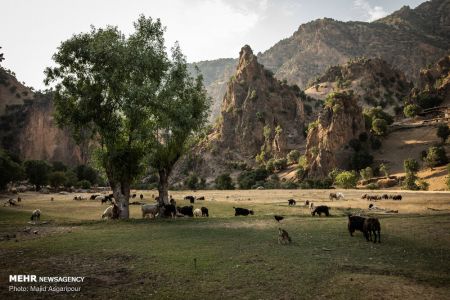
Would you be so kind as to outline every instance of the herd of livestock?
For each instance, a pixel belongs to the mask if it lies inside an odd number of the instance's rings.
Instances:
[[[176,205],[176,201],[170,195],[170,200],[168,204],[162,204],[157,197],[153,197],[156,203],[152,204],[147,204],[143,202],[144,197],[142,193],[139,196],[140,201],[131,201],[130,205],[141,205],[142,218],[151,217],[149,218],[164,217],[172,218],[179,217],[209,217],[209,211],[207,207],[203,206],[196,208],[192,205],[180,207]],[[362,232],[367,241],[381,242],[380,234],[381,228],[379,219],[371,217],[367,218],[362,216],[348,214],[348,231],[352,237],[355,231]],[[118,219],[120,216],[120,208],[116,203],[113,194],[104,195],[102,194],[94,194],[89,196],[90,200],[100,201],[101,204],[106,203],[112,204],[106,208],[102,215],[102,219]],[[330,207],[323,205],[315,206],[313,202],[307,200],[302,204],[309,208],[312,216],[319,215],[330,216]],[[361,198],[369,201],[382,200],[402,200],[402,195],[374,195],[364,194]],[[246,216],[255,214],[253,210],[240,207],[233,207],[235,216]],[[286,230],[279,228],[279,243],[289,243],[292,241]],[[329,193],[329,200],[340,200],[345,198],[343,192]],[[184,197],[184,200],[193,204],[197,201],[205,200],[205,197],[195,197],[190,195]],[[37,209],[32,212],[31,221],[40,221],[41,210]],[[3,205],[18,206],[21,201],[19,196],[16,200],[10,199]],[[72,200],[87,200],[89,197],[76,195]],[[292,199],[288,199],[288,206],[297,206],[297,201]],[[278,223],[285,218],[276,214],[274,217]],[[374,204],[369,204],[369,210],[376,208]],[[132,194],[130,198],[134,199],[138,197],[136,194]],[[52,196],[51,200],[54,200]]]

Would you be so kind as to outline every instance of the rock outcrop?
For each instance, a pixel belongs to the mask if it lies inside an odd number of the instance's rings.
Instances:
[[[360,134],[365,131],[365,124],[361,108],[358,104],[358,100],[352,93],[336,93],[331,95],[327,100],[324,108],[319,115],[318,120],[309,127],[307,138],[306,155],[308,166],[308,176],[312,178],[324,178],[334,168],[346,169],[349,165],[349,159],[352,151],[348,146],[349,141],[353,139],[358,139]]]
[[[40,160],[59,161],[71,166],[87,162],[88,157],[87,149],[83,147],[80,148],[70,136],[69,132],[58,128],[53,119],[53,107],[51,95],[47,94],[35,93],[17,81],[13,76],[0,69],[1,77],[3,79],[0,83],[0,137],[1,147],[11,152],[18,154],[22,160],[36,159]],[[10,92],[14,89],[14,93]]]
[[[300,90],[281,82],[274,78],[271,72],[263,68],[249,46],[244,46],[241,51],[238,65],[235,74],[228,84],[226,93],[223,100],[220,122],[217,129],[217,142],[222,149],[229,149],[251,160],[263,150],[268,156],[277,157],[284,156],[291,150],[299,148],[304,139],[303,133],[304,129],[304,112],[303,103],[300,97]]]
[[[420,73],[420,78],[418,90],[422,91],[427,91],[436,97],[442,99],[444,105],[450,105],[450,55],[447,55],[442,58],[436,63],[427,69],[423,69]]]
[[[392,115],[394,115],[396,108],[400,108],[403,104],[403,100],[408,96],[413,86],[406,78],[403,72],[395,69],[385,61],[379,58],[358,58],[352,60],[345,64],[331,67],[321,76],[317,78],[305,92],[309,96],[318,99],[324,100],[329,93],[337,91],[342,92],[352,90],[359,100],[359,105],[363,107],[375,107],[379,106]]]

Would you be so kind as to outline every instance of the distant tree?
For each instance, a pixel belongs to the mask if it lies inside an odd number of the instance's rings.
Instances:
[[[414,159],[408,159],[404,160],[404,168],[406,173],[417,173],[419,170],[419,163]]]
[[[194,190],[198,189],[199,185],[199,178],[196,174],[192,174],[188,176],[185,181],[185,186],[192,190]]]
[[[417,105],[413,104],[408,104],[410,105],[405,106],[403,111],[405,116],[410,118],[414,117],[420,112],[421,108]]]
[[[77,182],[76,186],[83,189],[90,189],[91,187],[91,183],[87,180],[82,180],[78,182]]]
[[[441,165],[446,164],[448,161],[445,150],[443,147],[439,147],[433,146],[428,149],[427,154],[424,160],[429,167],[430,167],[432,171],[434,167]]]
[[[387,132],[387,128],[388,124],[386,120],[382,119],[374,119],[372,122],[372,130],[376,135],[381,136],[385,135]]]
[[[364,169],[360,170],[360,174],[361,176],[364,180],[368,180],[373,177],[373,171],[371,167],[367,167]]]
[[[79,181],[86,180],[90,182],[92,184],[96,184],[98,180],[98,172],[93,168],[87,165],[80,165],[76,167],[75,168],[74,170],[77,176],[78,180]]]
[[[351,139],[348,144],[349,144],[350,147],[356,152],[360,150],[361,150],[362,147],[361,142],[359,139]]]
[[[450,129],[448,125],[449,124],[440,124],[438,127],[437,132],[437,136],[442,139],[442,143],[445,144],[446,142],[446,141],[450,135]]]
[[[419,170],[419,163],[414,159],[406,159],[408,160],[404,160],[404,167],[406,175],[403,183],[403,187],[406,189],[413,190],[418,190],[419,188],[420,187],[416,184],[417,178],[418,180],[417,173]]]
[[[282,158],[280,159],[276,159],[274,162],[274,167],[277,171],[281,171],[285,169],[286,169],[287,165],[287,160],[286,158]]]
[[[52,170],[55,171],[62,171],[64,172],[68,170],[66,169],[68,169],[66,165],[60,161],[54,161],[56,162],[52,162]]]
[[[24,162],[25,172],[28,179],[30,183],[36,185],[36,190],[40,190],[41,186],[44,185],[48,183],[48,177],[51,171],[51,167],[46,161],[38,160],[29,160]]]
[[[383,163],[382,162],[379,166],[380,173],[381,171],[385,176],[386,177],[390,176],[389,175],[389,170],[388,166],[387,166]]]
[[[64,184],[65,187],[69,187],[76,186],[77,182],[78,182],[78,178],[75,172],[69,170],[65,172],[66,182]]]
[[[297,180],[301,181],[302,180],[304,179],[306,173],[304,168],[301,166],[299,166],[296,171],[296,176]]]
[[[352,170],[360,170],[365,168],[369,166],[373,163],[373,156],[366,151],[365,150],[361,150],[352,154],[350,158],[350,166]]]
[[[233,180],[232,179],[228,173],[226,173],[218,176],[215,180],[215,185],[217,189],[222,190],[233,190],[234,188]]]
[[[2,53],[0,53],[0,64],[4,59],[5,61],[4,54]],[[0,49],[2,48],[1,46]]]
[[[347,189],[356,187],[358,179],[356,172],[352,171],[343,171],[336,176],[335,181],[336,186]]]
[[[275,160],[276,159],[272,158],[268,160],[266,164],[266,170],[271,173],[273,173],[275,170],[274,162]]]
[[[301,153],[297,150],[293,150],[289,152],[287,156],[288,162],[288,163],[292,164],[293,163],[298,163],[299,157],[300,159]]]
[[[22,178],[24,171],[20,164],[15,161],[4,151],[0,149],[0,191],[4,190],[9,182],[18,180]]]
[[[50,173],[48,178],[49,180],[50,185],[55,188],[65,185],[65,184],[67,180],[65,172],[61,171],[56,171],[51,173]]]

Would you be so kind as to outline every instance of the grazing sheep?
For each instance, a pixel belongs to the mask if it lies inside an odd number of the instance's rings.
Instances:
[[[5,203],[4,202],[4,206],[8,205],[11,206],[18,206],[18,205],[15,200],[13,200],[12,198],[10,199]]]
[[[292,199],[289,199],[288,201],[288,205],[291,206],[295,206],[296,204],[296,200]]]
[[[189,196],[185,196],[184,199],[185,200],[189,201],[192,205],[195,201],[195,197],[190,195]]]
[[[209,217],[209,212],[208,208],[204,207],[201,207],[202,215],[202,216],[207,217]]]
[[[193,217],[193,207],[192,205],[190,206],[185,206],[181,208],[178,209],[179,212],[183,215]]]
[[[279,228],[279,232],[278,241],[279,244],[291,243],[292,241],[287,231],[283,229]]]
[[[305,201],[305,206],[307,206],[308,208],[310,201],[308,200]]]
[[[136,198],[136,194],[132,194],[132,196],[131,196],[133,199]]]
[[[140,197],[141,201],[142,201],[144,197],[143,194],[140,194]]]
[[[329,199],[332,200],[334,199],[339,200],[343,198],[344,198],[344,197],[343,193],[339,192],[337,193],[330,193],[329,195]]]
[[[199,197],[197,197],[196,200],[205,200],[205,197],[203,196]]]
[[[35,209],[32,213],[30,220],[31,218],[31,221],[40,221],[41,211],[39,209]]]
[[[353,236],[353,233],[357,230],[363,232],[363,225],[365,220],[367,220],[364,217],[356,216],[349,215],[348,218],[348,229],[351,236]]]
[[[251,210],[243,208],[239,208],[233,207],[235,210],[235,216],[240,216],[240,215],[244,216],[248,216],[249,214],[253,215],[255,213]]]
[[[113,206],[108,206],[110,207],[107,207],[102,215],[102,219],[106,218],[108,219],[112,219],[113,213]]]
[[[96,200],[96,197],[101,196],[98,194],[94,194],[90,196],[90,200]]]
[[[319,206],[315,207],[315,209],[311,211],[311,215],[314,216],[315,216],[316,213],[320,215],[318,216],[321,216],[323,212],[326,216],[329,216],[329,207],[322,205]]]
[[[202,212],[201,209],[197,208],[193,211],[193,215],[196,217],[200,217],[202,216]]]
[[[376,243],[377,241],[377,235],[378,237],[378,242],[381,243],[381,232],[380,234],[381,228],[380,223],[378,219],[376,218],[369,218],[364,221],[363,226],[363,232],[365,237],[367,241],[372,241],[372,233],[374,236],[373,242]]]
[[[142,206],[141,204],[142,218],[145,218],[148,214],[151,218],[155,218],[156,216],[159,212],[159,205],[155,204],[143,204]]]
[[[402,196],[400,195],[395,195],[391,198],[394,200],[402,200]]]
[[[275,215],[274,214],[274,219],[278,222],[279,222],[285,218],[283,216]]]
[[[366,199],[368,195],[369,194],[366,194],[362,195],[361,199]]]
[[[382,198],[386,200],[390,198],[389,197],[387,194],[383,194],[385,195],[382,195]]]

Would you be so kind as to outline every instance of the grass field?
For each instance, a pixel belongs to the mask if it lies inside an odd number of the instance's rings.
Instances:
[[[381,244],[367,243],[359,232],[350,237],[346,228],[346,212],[369,214],[367,210],[368,202],[359,198],[365,191],[356,190],[344,191],[346,201],[328,201],[328,191],[316,190],[254,190],[248,191],[199,191],[193,194],[205,196],[206,200],[195,204],[196,208],[204,205],[210,209],[210,218],[140,219],[140,206],[132,206],[130,221],[103,221],[99,218],[106,206],[94,201],[73,201],[73,195],[48,195],[33,193],[22,194],[22,206],[18,208],[0,208],[0,236],[16,234],[15,238],[0,241],[0,299],[33,298],[46,299],[50,296],[61,298],[95,298],[214,299],[450,299],[450,193],[438,192],[402,192],[403,201],[377,201],[376,206],[388,209],[399,210],[398,214],[378,214],[382,227]],[[35,274],[39,276],[87,276],[78,293],[66,293],[8,292],[8,274]],[[332,217],[312,217],[307,208],[298,203],[305,200],[331,206]],[[277,227],[286,228],[293,240],[292,245],[277,245]],[[49,223],[38,225],[28,225],[30,213],[34,208],[40,208],[43,214],[41,220]],[[234,217],[233,205],[255,210],[255,216]],[[273,218],[273,214],[284,214],[285,218],[279,225]],[[191,192],[173,192],[174,199],[180,199]],[[290,197],[299,201],[295,207],[289,207],[286,202]],[[155,192],[145,191],[144,196],[148,203]],[[38,234],[22,232],[27,227],[37,230]],[[178,200],[178,205],[187,205],[186,201]],[[370,194],[383,194],[377,191]]]

